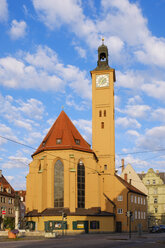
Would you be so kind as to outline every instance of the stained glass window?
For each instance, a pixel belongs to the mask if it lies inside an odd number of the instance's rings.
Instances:
[[[77,194],[78,200],[78,208],[85,208],[85,169],[84,165],[82,161],[81,160],[78,164],[77,169],[77,190],[78,196]]]
[[[63,163],[59,160],[57,160],[54,167],[54,207],[63,207],[64,205],[64,170]]]

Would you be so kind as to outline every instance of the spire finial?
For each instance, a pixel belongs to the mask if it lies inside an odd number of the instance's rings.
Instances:
[[[104,45],[104,37],[102,37],[102,45]]]

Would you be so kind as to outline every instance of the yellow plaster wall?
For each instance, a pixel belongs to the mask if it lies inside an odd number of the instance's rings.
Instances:
[[[90,229],[90,223],[89,226],[89,232],[114,232],[115,230],[114,218],[113,216],[107,217],[89,216],[67,216],[67,220],[64,221],[67,221],[67,230],[68,234],[70,232],[78,233],[85,232],[82,230],[73,230],[72,227],[73,226],[72,223],[74,221],[99,221],[100,223],[100,228],[98,229]],[[38,231],[42,231],[45,229],[44,222],[49,221],[62,221],[62,217],[60,216],[44,216],[42,217],[30,217],[26,220],[28,221],[32,221],[36,222],[37,228]],[[58,232],[62,232],[62,230],[58,230]]]
[[[132,223],[132,229],[133,231],[137,231],[137,227],[140,222],[142,225],[143,230],[147,230],[147,198],[144,196],[131,192],[129,192],[127,188],[120,182],[118,178],[111,175],[102,175],[102,190],[107,196],[111,200],[116,204],[115,212],[116,216],[116,222],[122,222],[122,231],[129,231],[129,220],[126,215],[127,210],[128,211],[133,211],[133,215],[135,215],[135,210],[141,212],[141,211],[145,212],[146,218],[144,219],[135,219],[134,217],[134,221],[130,223]],[[105,197],[106,196],[102,196],[102,209],[103,211],[107,211],[114,212],[112,211],[113,209],[112,204],[110,205]],[[140,203],[135,203],[135,201],[131,202],[131,195],[136,196],[137,198],[139,197],[143,199],[144,200],[145,197],[145,205]],[[117,210],[119,208],[123,209],[123,213],[118,215]],[[118,201],[117,197],[120,195],[124,196],[122,201]]]
[[[64,168],[64,207],[69,208],[71,212],[74,212],[77,207],[77,165],[80,159],[84,163],[85,169],[85,208],[98,207],[100,203],[99,194],[99,183],[97,169],[98,171],[98,165],[92,153],[83,152],[79,151],[71,150],[60,150],[56,151],[49,151],[43,152],[34,156],[32,163],[30,164],[30,168],[29,173],[27,177],[27,195],[26,200],[27,212],[37,209],[39,213],[46,208],[54,208],[54,166],[55,162],[59,159],[63,162]],[[39,172],[39,165],[41,161],[41,169]]]
[[[160,177],[158,173],[157,173],[151,168],[150,168],[142,180],[148,190],[148,208],[149,226],[151,226],[157,224],[165,224],[165,185]],[[154,203],[154,199],[157,198],[157,203]],[[157,209],[157,213],[156,214],[155,209]],[[155,183],[152,182],[155,181]]]
[[[101,170],[104,170],[104,165],[108,165],[107,170],[113,174],[114,174],[115,168],[115,140],[114,117],[114,72],[113,68],[108,70],[102,71],[93,71],[91,72],[92,78],[92,147],[94,151],[95,151],[99,159],[99,163]],[[98,74],[109,74],[109,86],[107,87],[96,87],[96,75]],[[99,117],[99,111],[102,110],[102,117]],[[101,122],[104,122],[104,129],[101,128]],[[104,117],[104,110],[106,110],[106,117]]]

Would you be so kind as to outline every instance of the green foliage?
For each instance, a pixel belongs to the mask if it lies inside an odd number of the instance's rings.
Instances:
[[[8,228],[13,229],[15,228],[15,218],[13,217],[5,217],[4,220],[4,228],[6,229],[10,229]]]

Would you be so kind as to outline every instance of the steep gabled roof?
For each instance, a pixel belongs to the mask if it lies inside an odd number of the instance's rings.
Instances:
[[[155,172],[154,170],[155,175],[159,176],[163,181],[164,185],[165,183],[165,172]],[[146,173],[139,173],[138,176],[139,176],[141,180],[148,174],[148,172]]]
[[[84,139],[73,124],[69,118],[64,111],[62,111],[57,119],[52,126],[47,134],[38,148],[32,156],[33,156],[43,151],[52,150],[56,150],[73,149],[81,151],[89,152],[93,153],[93,152],[90,147],[90,146]],[[56,141],[58,141],[61,140],[61,143]]]
[[[11,198],[11,196],[14,197],[15,193],[14,189],[12,187],[3,175],[1,175],[0,178],[0,186],[3,186],[3,190],[4,191],[0,192],[0,195],[10,196]],[[11,189],[11,193],[8,192],[9,187]]]
[[[121,176],[115,175],[118,180],[131,192],[132,192],[142,195],[147,196],[147,195],[132,185],[122,178],[120,177]]]

